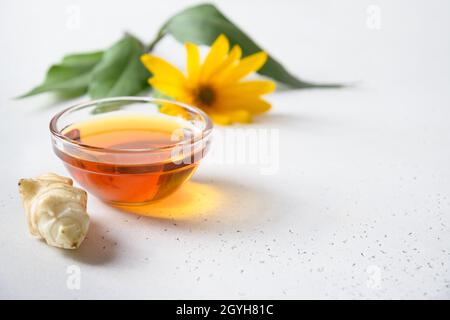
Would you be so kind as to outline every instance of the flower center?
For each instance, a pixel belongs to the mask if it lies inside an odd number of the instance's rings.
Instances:
[[[196,97],[197,101],[204,105],[209,106],[211,106],[213,103],[215,99],[215,94],[212,88],[208,86],[201,86],[198,90]]]

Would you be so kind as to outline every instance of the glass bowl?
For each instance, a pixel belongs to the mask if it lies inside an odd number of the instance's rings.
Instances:
[[[170,195],[192,176],[208,149],[213,125],[208,116],[197,108],[173,101],[143,97],[119,97],[104,99],[78,104],[63,111],[54,116],[50,123],[53,149],[57,156],[61,159],[73,178],[90,193],[103,200],[114,205],[143,205]]]

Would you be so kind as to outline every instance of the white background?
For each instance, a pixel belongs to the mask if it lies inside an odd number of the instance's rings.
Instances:
[[[149,42],[159,26],[172,14],[188,5],[190,1],[42,1],[8,0],[0,3],[0,127],[1,147],[0,186],[0,298],[421,298],[450,298],[450,197],[450,92],[450,15],[449,1],[218,1],[219,8],[295,74],[309,80],[351,82],[357,85],[344,89],[277,92],[269,97],[274,110],[256,120],[249,128],[279,129],[279,170],[273,175],[261,175],[258,166],[222,165],[206,160],[190,184],[180,191],[175,200],[154,206],[153,218],[142,218],[113,209],[90,196],[89,205],[92,222],[88,238],[77,252],[52,248],[29,236],[17,188],[18,178],[35,176],[48,171],[66,174],[65,169],[51,150],[48,123],[53,114],[74,102],[57,103],[48,95],[22,100],[12,99],[41,81],[48,66],[67,53],[106,48],[128,31]],[[183,48],[168,38],[155,52],[182,66]],[[68,290],[66,269],[72,264],[81,269],[81,290]],[[377,5],[381,11],[381,29],[371,29],[367,24],[369,5]],[[80,28],[69,25],[71,8],[80,8]]]

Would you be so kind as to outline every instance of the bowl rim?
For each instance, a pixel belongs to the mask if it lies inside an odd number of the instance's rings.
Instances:
[[[50,131],[53,137],[74,146],[95,151],[114,153],[141,153],[152,152],[170,149],[184,145],[192,145],[208,137],[211,133],[213,128],[213,124],[209,116],[205,112],[198,108],[181,102],[149,97],[123,96],[116,97],[90,100],[73,105],[59,112],[54,116],[52,118],[49,124]],[[199,115],[204,119],[205,127],[196,139],[184,139],[180,141],[160,147],[133,149],[127,149],[105,148],[82,143],[72,139],[62,134],[56,127],[59,119],[66,114],[74,109],[83,108],[92,105],[109,102],[119,102],[121,101],[151,102],[164,103],[168,103],[177,105]]]

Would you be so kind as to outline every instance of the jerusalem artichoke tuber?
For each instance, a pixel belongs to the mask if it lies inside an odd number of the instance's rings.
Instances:
[[[86,211],[87,201],[87,193],[83,190],[73,186],[73,181],[69,178],[63,177],[52,173],[48,173],[40,176],[35,179],[21,179],[19,182],[19,188],[22,198],[28,222],[29,229],[31,234],[44,239],[49,245],[66,249],[77,249],[85,237],[89,226],[89,217]]]

